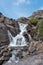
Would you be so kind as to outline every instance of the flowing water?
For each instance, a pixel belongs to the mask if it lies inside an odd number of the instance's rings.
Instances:
[[[10,39],[10,43],[9,46],[11,46],[11,47],[26,46],[29,42],[26,41],[25,37],[23,35],[24,32],[27,32],[26,28],[28,26],[28,24],[24,24],[19,22],[18,23],[19,24],[19,27],[21,32],[14,37],[12,36],[12,34],[10,33],[10,31],[8,31],[9,39]],[[12,51],[12,56],[8,62],[14,61],[15,60],[16,50],[14,50]],[[30,34],[28,34],[29,40],[32,40],[31,35]],[[16,60],[16,62],[19,62]],[[17,58],[18,59],[18,58]]]
[[[19,23],[18,22],[21,32],[14,37],[12,35],[8,30],[8,34],[10,39],[10,45],[8,46],[14,46],[12,47],[19,46],[23,46],[27,45],[27,43],[23,35],[23,32],[27,32],[26,28],[27,26],[27,24]],[[29,37],[30,37],[30,36],[29,35]]]

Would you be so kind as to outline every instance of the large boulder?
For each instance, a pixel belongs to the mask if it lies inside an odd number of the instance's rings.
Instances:
[[[27,42],[29,42],[29,38],[28,33],[24,32],[23,35],[25,38]]]
[[[10,49],[9,51],[8,45],[7,45],[0,47],[0,63],[1,65],[5,62],[8,61],[11,56],[12,56],[11,51]]]
[[[4,23],[9,31],[10,31],[13,36],[16,36],[20,31],[19,27],[18,22],[12,19],[6,18],[8,17],[4,17]]]
[[[15,36],[20,33],[20,31],[19,26],[17,22],[14,23],[10,25],[7,24],[6,26],[9,31],[10,31],[13,36]]]
[[[3,22],[4,21],[4,17],[2,13],[0,11],[0,22]]]
[[[15,20],[7,18],[8,17],[4,17],[4,22],[7,26],[7,24],[10,25],[14,24],[14,22]]]

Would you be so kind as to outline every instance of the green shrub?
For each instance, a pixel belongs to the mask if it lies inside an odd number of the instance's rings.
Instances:
[[[30,21],[31,24],[35,26],[36,26],[38,22],[38,18],[32,18]]]
[[[43,19],[39,22],[38,26],[39,24],[38,28],[38,32],[37,32],[39,37],[41,38],[39,39],[43,39]]]

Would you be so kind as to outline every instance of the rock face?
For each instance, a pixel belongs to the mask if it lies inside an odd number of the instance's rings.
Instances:
[[[0,13],[0,22],[3,22],[4,20],[4,15],[3,17],[2,13]]]
[[[33,18],[37,18],[42,17],[43,19],[43,10],[39,10],[35,12],[33,12],[32,16],[28,17],[29,19]]]
[[[10,31],[13,36],[15,36],[20,32],[18,23],[16,22],[15,21],[15,20],[7,18],[8,17],[4,17],[4,16],[1,12],[0,15],[0,64],[1,64],[5,61],[9,60],[9,59],[11,56],[11,50],[9,50],[9,46],[8,48],[10,42],[8,34],[8,29]]]
[[[15,36],[20,32],[18,23],[17,22],[17,21],[11,19],[5,18],[4,23],[6,26],[9,31],[10,29],[10,33],[11,32],[13,36]]]
[[[29,39],[29,38],[27,33],[25,32],[24,31],[23,35],[28,43]]]
[[[10,58],[11,54],[8,48],[9,43],[10,43],[7,31],[3,23],[0,23],[1,27],[0,25],[0,64],[1,64],[5,61],[6,61]]]
[[[5,26],[8,30],[10,30],[13,35],[14,33],[14,36],[18,34],[20,32],[18,22],[12,19],[10,19],[6,17],[3,16],[1,12],[0,15],[0,25],[1,27]],[[3,25],[2,26],[2,24],[3,24]]]
[[[24,17],[21,17],[16,20],[19,22],[24,23],[28,23],[28,19]]]
[[[0,48],[0,64],[4,64],[2,63],[8,61],[11,56],[11,49],[10,51],[7,44],[1,47]]]

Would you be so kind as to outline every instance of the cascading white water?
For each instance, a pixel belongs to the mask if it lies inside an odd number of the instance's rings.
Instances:
[[[10,42],[9,46],[14,47],[21,46],[19,47],[23,46],[27,46],[28,43],[30,43],[26,41],[24,36],[23,35],[24,32],[27,32],[26,28],[28,24],[25,24],[18,22],[20,30],[22,31],[14,37],[12,35],[8,29],[8,33],[10,41]],[[14,50],[12,52],[12,56],[9,60],[8,62],[14,62],[15,61],[17,63],[19,60],[19,58],[18,58],[15,60],[15,56],[17,52],[18,51]],[[28,34],[29,39],[32,40],[31,36],[32,35]]]
[[[26,45],[27,41],[26,43],[25,39],[23,35],[23,32],[27,32],[26,28],[27,26],[27,24],[20,23],[18,22],[21,32],[14,37],[13,37],[9,31],[8,30],[8,34],[10,39],[10,45],[8,46],[26,46],[27,44]]]

